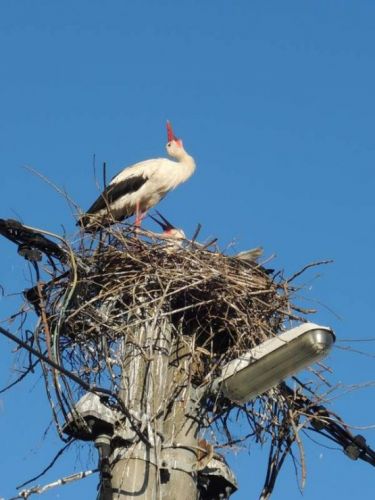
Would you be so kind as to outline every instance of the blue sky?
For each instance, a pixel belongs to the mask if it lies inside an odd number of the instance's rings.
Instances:
[[[134,161],[165,155],[165,119],[170,119],[189,152],[196,158],[198,166],[194,178],[164,199],[159,209],[173,222],[191,234],[199,221],[203,226],[202,237],[217,236],[223,248],[235,241],[237,250],[263,245],[266,256],[276,253],[273,266],[290,274],[312,260],[332,258],[335,263],[306,275],[305,303],[319,308],[314,320],[334,327],[339,340],[375,337],[371,321],[374,304],[373,282],[374,228],[375,5],[373,1],[280,1],[214,0],[159,1],[37,0],[4,0],[0,5],[0,37],[1,67],[0,90],[0,164],[2,172],[0,218],[18,217],[28,224],[74,235],[74,218],[63,197],[22,167],[31,166],[68,191],[81,207],[86,209],[98,194],[92,167],[93,153],[99,166],[106,160],[110,176]],[[38,473],[61,446],[52,428],[46,439],[42,438],[51,418],[39,376],[0,396],[1,437],[2,441],[0,496],[11,497],[16,485]],[[349,461],[341,452],[323,448],[306,441],[308,474],[304,500],[360,497],[369,499],[373,491],[373,471],[368,464]],[[233,498],[240,500],[257,498],[265,470],[265,453],[252,446],[231,460],[242,489]],[[332,381],[353,384],[374,379],[373,358],[336,349],[328,361],[333,370]],[[334,409],[353,425],[374,425],[374,388],[353,392],[334,401]],[[0,282],[8,295],[23,289],[30,283],[26,268],[10,244],[1,240]],[[87,467],[87,448],[67,454],[40,483]],[[44,499],[95,498],[95,477],[45,494]],[[291,500],[300,498],[291,464],[286,463],[273,497]],[[13,344],[0,337],[1,355],[0,378],[2,387],[11,379]],[[17,298],[1,298],[1,319],[14,310]],[[349,343],[374,355],[374,343]],[[362,431],[374,447],[374,430]]]

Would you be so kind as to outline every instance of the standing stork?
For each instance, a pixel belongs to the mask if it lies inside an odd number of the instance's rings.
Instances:
[[[139,227],[147,211],[161,201],[169,192],[188,179],[194,172],[196,167],[194,159],[185,151],[182,141],[174,135],[171,124],[167,121],[167,135],[168,141],[166,147],[167,153],[173,160],[162,158],[152,159],[140,162],[126,168],[116,175],[95,202],[79,220],[78,224],[87,231],[94,231],[102,225],[110,225],[136,214],[135,226]]]

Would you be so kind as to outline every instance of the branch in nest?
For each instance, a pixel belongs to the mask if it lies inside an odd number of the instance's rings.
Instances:
[[[333,260],[323,260],[321,261],[316,261],[309,264],[305,266],[299,271],[293,274],[290,278],[286,279],[286,283],[290,283],[291,282],[296,278],[306,271],[306,270],[310,268],[315,267],[322,265],[333,263]]]

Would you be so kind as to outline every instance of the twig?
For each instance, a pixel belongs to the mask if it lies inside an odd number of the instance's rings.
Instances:
[[[318,261],[313,262],[305,266],[299,271],[293,274],[290,278],[286,279],[286,283],[289,283],[299,276],[308,269],[312,267],[333,263],[333,261],[331,258],[330,260],[326,260]]]
[[[24,372],[14,381],[7,386],[0,390],[0,394],[1,394],[5,392],[9,389],[14,386],[21,381],[31,372],[32,372],[35,367],[40,361],[38,358],[35,362],[30,364],[30,365],[25,372]]]
[[[39,280],[37,283],[37,288],[39,299],[39,304],[44,331],[45,332],[47,348],[48,356],[51,360],[53,359],[52,355],[51,346],[51,338],[49,326],[47,318],[44,299],[43,294],[43,289],[42,284]]]
[[[306,464],[303,444],[299,435],[300,430],[305,426],[304,422],[298,425],[297,427],[294,420],[294,416],[292,410],[289,410],[290,422],[293,429],[295,440],[298,446],[301,464],[301,483],[300,487],[302,492],[305,486],[306,478]]]

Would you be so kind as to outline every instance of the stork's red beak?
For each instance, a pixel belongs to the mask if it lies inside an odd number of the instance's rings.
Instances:
[[[174,135],[172,127],[170,122],[168,120],[167,122],[167,138],[168,142],[174,141],[178,141],[177,137]]]

